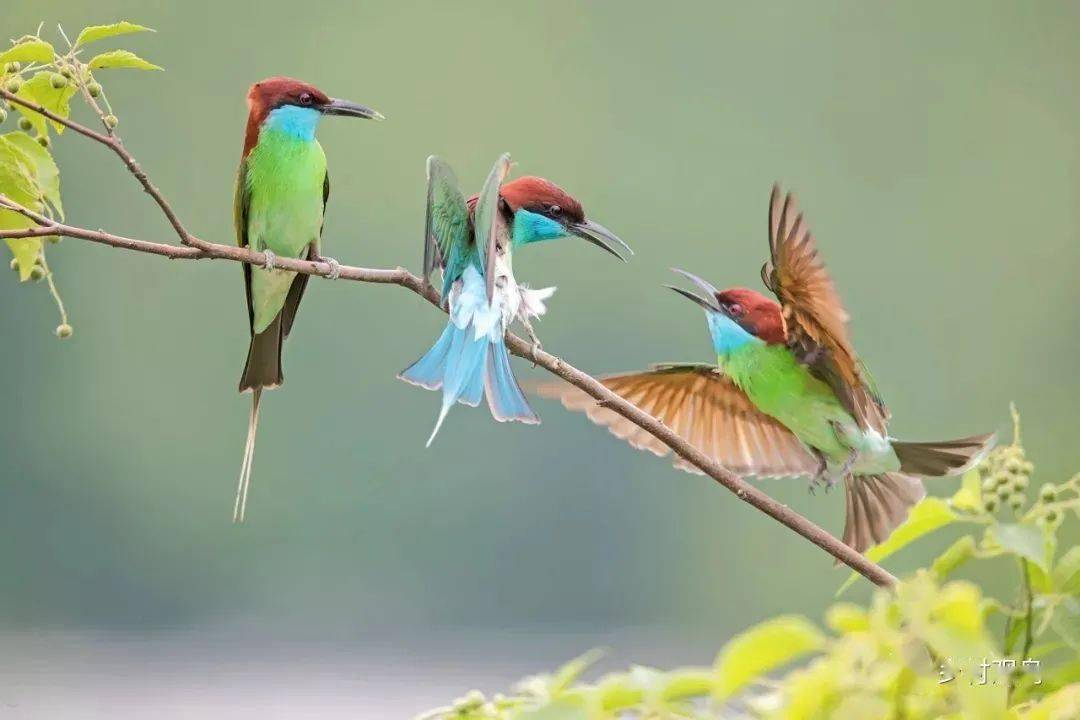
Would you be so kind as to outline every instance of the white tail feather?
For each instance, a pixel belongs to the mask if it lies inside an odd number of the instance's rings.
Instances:
[[[426,443],[425,447],[430,447],[443,422],[447,415],[452,403],[449,403],[444,400],[437,421],[433,430]]]
[[[234,506],[233,522],[241,524],[244,520],[248,492],[250,487],[251,475],[259,415],[259,410],[261,395],[261,387],[253,390],[251,411],[249,417],[248,432]]]

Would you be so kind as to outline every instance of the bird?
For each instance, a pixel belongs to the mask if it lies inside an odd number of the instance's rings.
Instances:
[[[315,135],[319,121],[326,115],[382,120],[383,116],[371,108],[345,100],[332,98],[309,83],[278,75],[253,84],[247,95],[248,114],[243,147],[235,188],[234,215],[237,244],[265,254],[265,266],[243,265],[250,342],[239,386],[240,393],[251,392],[252,398],[246,441],[234,508],[234,523],[244,519],[249,488],[262,392],[282,385],[282,345],[291,330],[308,281],[308,275],[276,268],[276,256],[322,261],[330,265],[329,279],[337,278],[341,268],[335,259],[320,255],[320,242],[325,210],[330,188],[325,154]]]
[[[847,513],[842,541],[860,553],[885,540],[927,492],[921,478],[960,474],[977,463],[994,443],[993,433],[940,442],[903,442],[888,436],[889,412],[864,364],[856,355],[849,335],[848,316],[794,197],[774,185],[769,204],[769,260],[761,268],[762,281],[777,299],[748,288],[732,287],[721,291],[695,274],[673,268],[704,294],[667,286],[704,309],[717,363],[659,363],[646,371],[603,376],[603,385],[666,423],[676,433],[727,468],[745,477],[808,477],[810,490],[824,485],[826,490],[843,480]],[[562,383],[544,383],[536,388],[542,396],[559,399],[567,409],[579,411],[634,447],[662,456],[669,451],[659,440],[578,389]],[[701,470],[677,457],[676,467],[696,474]]]
[[[435,344],[418,360],[397,375],[399,379],[429,390],[442,390],[442,402],[437,421],[426,443],[429,448],[455,401],[475,407],[485,395],[494,420],[537,424],[540,420],[527,401],[512,371],[504,338],[508,326],[517,317],[530,337],[534,362],[541,345],[529,319],[542,316],[555,287],[534,290],[517,282],[512,269],[512,253],[523,246],[573,236],[586,240],[624,261],[633,251],[619,238],[600,224],[586,218],[581,203],[552,182],[536,176],[522,176],[503,184],[511,169],[510,154],[502,154],[492,168],[480,194],[466,200],[451,167],[436,155],[427,159],[427,203],[423,276],[427,283],[436,267],[442,268],[441,303],[451,317]]]

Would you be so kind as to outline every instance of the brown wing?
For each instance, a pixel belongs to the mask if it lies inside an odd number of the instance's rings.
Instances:
[[[793,195],[782,196],[779,186],[774,186],[770,200],[769,223],[771,263],[762,268],[762,280],[781,302],[787,343],[798,359],[832,388],[841,402],[863,428],[872,428],[884,434],[889,412],[873,389],[871,381],[853,349],[847,327],[849,317],[828,274],[809,229],[797,209]]]
[[[785,477],[814,474],[818,462],[793,434],[777,421],[757,410],[741,390],[715,367],[701,364],[655,365],[650,371],[601,377],[600,382],[644,411],[664,421],[670,428],[706,454],[737,474],[764,477]],[[600,405],[585,392],[567,383],[543,383],[536,389],[542,396],[559,399],[567,409],[584,412],[594,423],[605,426],[616,436],[627,441],[631,446],[665,457],[670,449],[655,437],[615,412]],[[701,475],[700,470],[677,457],[675,467]]]

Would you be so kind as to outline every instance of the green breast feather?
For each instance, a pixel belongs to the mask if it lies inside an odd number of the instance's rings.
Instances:
[[[282,133],[264,131],[245,162],[243,182],[246,189],[246,235],[248,246],[257,251],[269,250],[277,255],[294,258],[302,257],[309,245],[318,242],[323,221],[323,186],[326,176],[326,158],[318,141],[300,140]],[[295,274],[289,271],[252,268],[251,283],[251,299],[254,316],[253,326],[256,333],[263,332],[281,310]]]

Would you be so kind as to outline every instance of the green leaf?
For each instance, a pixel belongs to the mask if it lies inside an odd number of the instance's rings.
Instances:
[[[1027,560],[1037,566],[1045,572],[1049,570],[1045,550],[1043,533],[1037,528],[1029,525],[1017,524],[1001,524],[990,528],[988,532],[996,543],[1007,551]]]
[[[839,634],[846,634],[870,630],[870,619],[866,610],[859,606],[849,603],[838,603],[831,606],[826,613],[826,625]]]
[[[2,137],[22,151],[33,166],[34,179],[40,193],[54,209],[62,220],[63,212],[60,196],[60,181],[59,170],[49,151],[28,135],[22,132],[11,132]]]
[[[593,649],[569,661],[559,668],[551,677],[548,682],[548,691],[553,697],[565,691],[592,665],[596,663],[604,654],[602,650]]]
[[[1053,584],[1058,591],[1069,594],[1080,595],[1080,546],[1074,546],[1060,558],[1053,571]]]
[[[925,498],[913,507],[908,517],[892,534],[886,541],[869,549],[865,554],[867,558],[875,562],[879,562],[916,540],[959,519],[956,514],[942,498],[930,496]],[[854,583],[859,575],[853,572],[836,592],[837,597]]]
[[[1056,605],[1051,621],[1051,625],[1061,638],[1073,648],[1080,652],[1080,599],[1073,597],[1065,597]]]
[[[736,636],[725,645],[718,655],[715,665],[717,681],[714,691],[716,698],[720,701],[726,700],[757,678],[806,654],[822,648],[826,637],[808,620],[800,616],[789,615],[778,617],[760,624]]]
[[[974,468],[963,474],[961,488],[954,494],[950,501],[951,507],[971,512],[981,512],[983,507],[980,472]]]
[[[85,27],[80,33],[75,43],[76,47],[103,39],[126,34],[142,32],[155,32],[153,29],[125,21],[121,21],[113,24]]]
[[[94,56],[87,65],[92,69],[118,69],[122,68],[146,70],[162,70],[162,68],[149,62],[126,50],[114,50]]]
[[[939,580],[943,579],[962,564],[974,556],[976,548],[976,542],[973,536],[967,535],[958,540],[934,560],[931,566],[931,570]]]
[[[0,66],[6,63],[14,62],[27,63],[31,62],[50,63],[54,60],[54,51],[51,44],[38,38],[21,43],[10,48],[0,54]]]
[[[52,87],[50,78],[53,73],[43,71],[36,74],[19,88],[17,96],[29,102],[37,104],[65,119],[70,115],[70,108],[69,101],[76,92],[76,86],[72,83],[68,83],[65,87],[58,89]],[[47,135],[47,119],[39,113],[21,106],[17,105],[20,114],[29,120],[39,135]],[[57,133],[63,133],[64,127],[60,123],[52,122]]]

